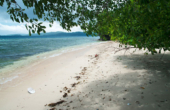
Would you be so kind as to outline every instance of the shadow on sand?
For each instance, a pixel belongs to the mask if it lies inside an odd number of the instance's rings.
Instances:
[[[68,109],[85,110],[170,110],[170,54],[165,54],[161,60],[161,55],[154,55],[156,56],[148,55],[149,56],[133,54],[135,55],[133,55],[128,56],[128,55],[117,56],[122,59],[121,61],[117,59],[116,60],[120,62],[123,65],[127,65],[127,70],[129,69],[134,71],[130,72],[126,72],[126,71],[122,74],[115,74],[111,76],[108,78],[104,78],[101,80],[96,80],[90,83],[86,86],[79,92],[78,92],[72,96],[71,95],[72,93],[69,94],[67,98],[63,99],[67,101],[67,104],[55,107],[58,109]],[[82,86],[81,84],[77,86]]]

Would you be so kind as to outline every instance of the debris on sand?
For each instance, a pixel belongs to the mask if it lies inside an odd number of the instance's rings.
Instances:
[[[78,84],[82,83],[80,82],[80,81],[76,83]]]
[[[67,93],[66,92],[63,96],[63,97],[67,97]]]
[[[82,77],[79,76],[74,77],[78,80]]]
[[[132,105],[129,103],[127,103],[127,105]]]
[[[63,90],[65,91],[69,88],[66,87],[64,87]]]
[[[82,72],[78,74],[82,75],[86,75],[85,74],[84,72]]]
[[[35,93],[35,90],[34,89],[30,87],[31,88],[26,89],[29,91],[27,92],[31,94]]]
[[[158,105],[158,107],[161,107],[161,105]]]
[[[71,83],[72,87],[74,87],[78,84],[77,83],[73,83],[72,85]]]
[[[140,87],[142,89],[146,89],[144,87]]]
[[[138,101],[136,101],[136,104],[140,104],[140,102]]]
[[[81,83],[79,82],[77,83],[70,84],[73,86],[71,87],[74,87],[79,84]]]
[[[55,103],[52,103],[48,104],[48,106],[53,107],[55,106],[63,103],[67,101],[64,100],[62,100]]]
[[[66,92],[70,93],[71,89],[70,89]]]
[[[96,54],[95,53],[95,57],[98,57],[100,55]]]
[[[52,108],[49,110],[56,110],[56,108]]]
[[[125,92],[129,90],[124,90]]]
[[[85,72],[87,69],[87,67],[85,67],[81,70]]]

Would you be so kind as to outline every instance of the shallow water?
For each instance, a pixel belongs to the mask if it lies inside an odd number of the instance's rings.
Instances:
[[[81,37],[64,37],[46,38],[35,38],[31,37],[33,38],[14,38],[0,39],[0,68],[2,68],[7,65],[13,64],[13,62],[17,61],[23,58],[24,57],[30,56],[41,53],[51,51],[65,47],[73,46],[77,45],[81,45],[81,44],[97,42],[97,38]]]
[[[28,38],[6,38],[0,39],[0,81],[5,80],[2,82],[8,82],[2,77],[4,77],[4,73],[8,72],[6,71],[11,71],[17,68],[25,65],[30,63],[31,62],[40,59],[45,59],[46,57],[46,55],[51,55],[48,57],[54,57],[59,55],[65,52],[77,49],[83,45],[87,45],[99,42],[98,39],[100,38],[96,37],[90,37],[83,36],[79,37],[50,37],[36,38],[32,37]],[[7,80],[11,80],[10,78]],[[38,59],[37,58],[38,55]]]

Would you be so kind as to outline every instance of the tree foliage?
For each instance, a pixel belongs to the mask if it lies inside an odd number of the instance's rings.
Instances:
[[[170,1],[166,0],[145,0],[145,2],[141,0],[140,2],[131,0],[127,2],[125,6],[117,10],[113,20],[111,22],[112,27],[108,27],[109,32],[111,32],[112,38],[115,39],[119,40],[121,43],[125,44],[129,44],[140,49],[144,48],[149,50],[152,54],[157,53],[156,49],[159,49],[160,54],[162,50],[170,50],[170,9]]]
[[[44,31],[45,27],[41,25],[43,24],[42,23],[38,23],[38,19],[42,19],[45,21],[49,21],[50,24],[48,25],[51,27],[54,21],[59,21],[61,26],[65,29],[69,31],[71,27],[80,25],[81,28],[86,30],[87,29],[86,24],[90,23],[89,22],[89,21],[93,21],[97,18],[98,14],[105,10],[109,7],[112,7],[110,8],[115,7],[113,5],[114,1],[110,0],[22,0],[24,4],[27,8],[33,8],[33,12],[36,16],[37,14],[37,20],[36,18],[32,19],[28,18],[27,13],[24,13],[25,9],[24,9],[18,5],[18,3],[14,0],[0,0],[0,6],[3,6],[4,2],[5,3],[8,5],[7,12],[12,20],[18,22],[18,23],[22,22],[26,22],[27,23],[26,27],[29,31],[31,35],[31,32],[38,32],[36,33],[40,34],[40,32]],[[112,6],[113,7],[109,6],[112,5]]]
[[[41,31],[45,32],[45,26],[42,25],[42,22],[37,21],[41,19],[45,21],[49,21],[49,24],[51,27],[54,21],[59,21],[61,26],[65,29],[69,31],[71,27],[76,26],[80,26],[88,36],[89,35],[95,36],[100,35],[110,35],[112,40],[119,40],[122,44],[131,45],[140,49],[144,48],[149,50],[153,54],[157,52],[156,49],[162,50],[162,49],[166,50],[170,50],[170,7],[170,0],[22,0],[24,4],[27,8],[33,8],[33,13],[38,17],[32,19],[28,18],[27,14],[23,8],[19,6],[15,0],[0,0],[0,4],[2,7],[5,2],[8,6],[7,11],[13,21],[19,22],[27,22],[26,27],[30,34],[37,32],[39,35]]]

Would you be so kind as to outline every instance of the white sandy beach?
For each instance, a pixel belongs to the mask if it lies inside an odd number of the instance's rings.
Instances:
[[[68,110],[170,110],[170,52],[165,52],[164,56],[160,55],[143,55],[144,51],[138,50],[132,55],[133,49],[127,51],[123,50],[119,52],[115,53],[115,48],[119,47],[119,44],[115,42],[109,41],[109,42],[87,47],[82,49],[70,52],[65,53],[61,55],[42,60],[41,62],[35,63],[25,67],[16,70],[17,72],[22,73],[19,77],[7,83],[1,85],[0,96],[0,110]],[[52,107],[47,106],[52,103],[55,103],[62,100],[66,101],[61,104]],[[36,90],[34,94],[28,93],[27,88],[30,87]],[[81,78],[77,80],[75,77],[77,76]]]

